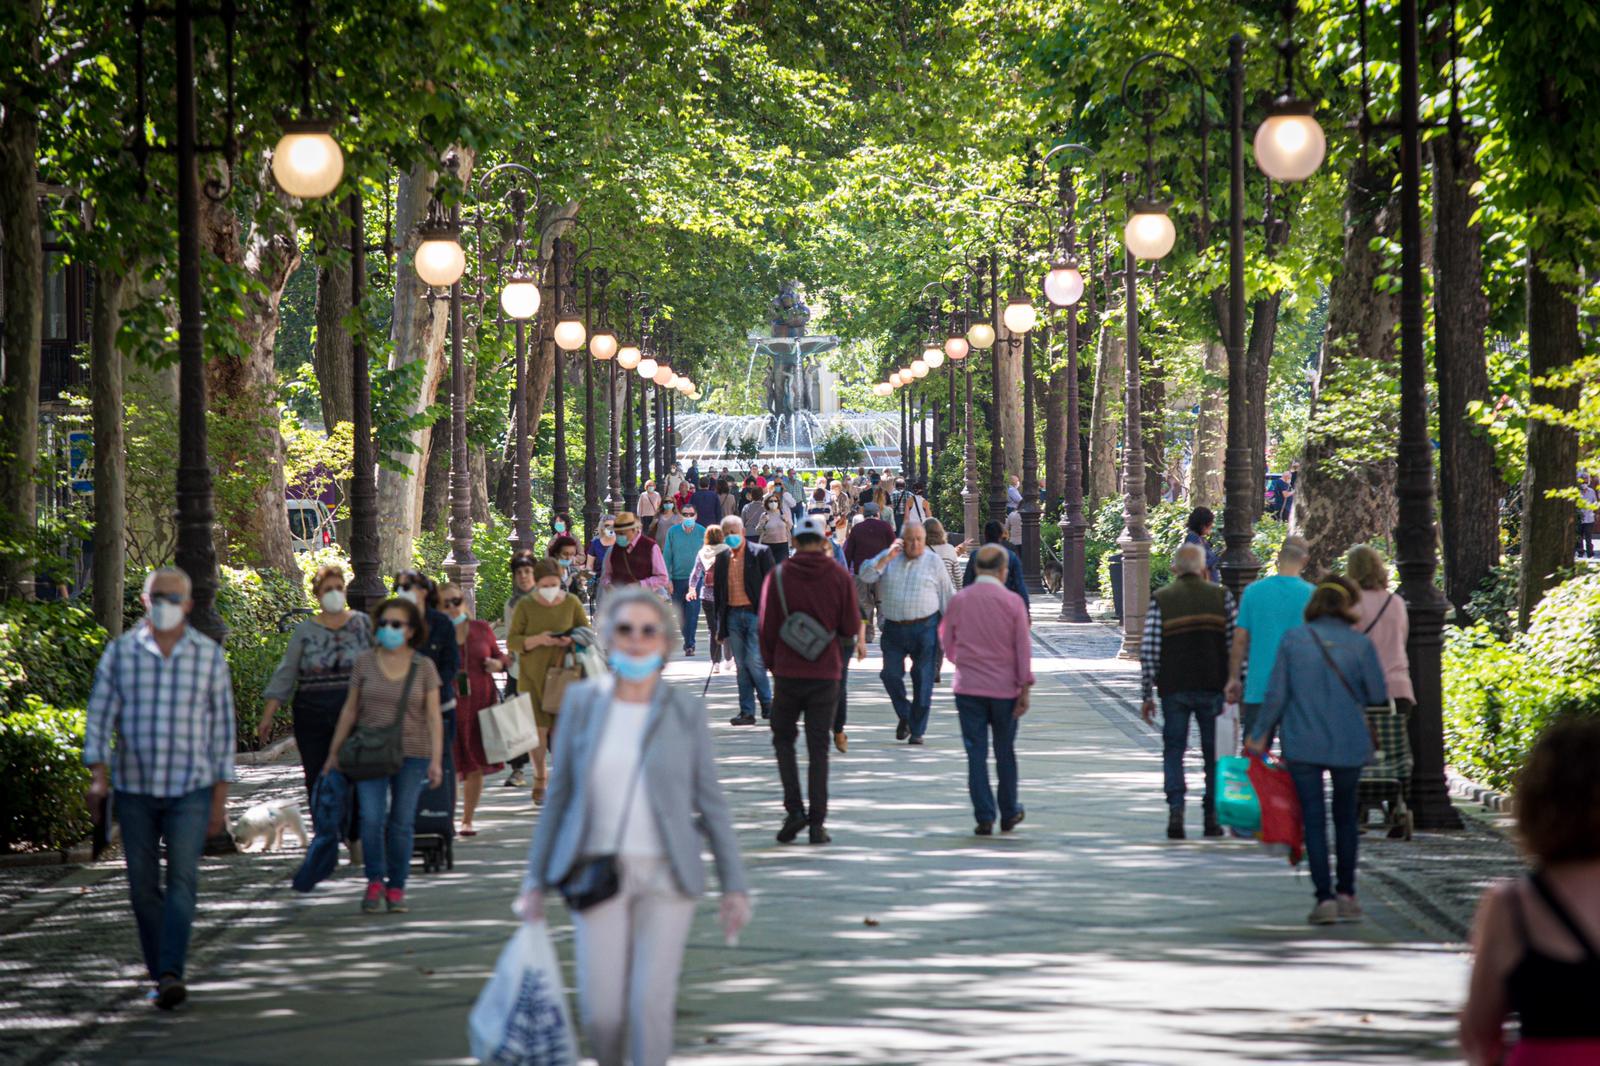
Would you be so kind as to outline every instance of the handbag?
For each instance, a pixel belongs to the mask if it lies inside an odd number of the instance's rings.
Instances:
[[[541,706],[546,713],[553,714],[559,713],[564,695],[569,685],[574,682],[582,679],[583,675],[578,665],[573,651],[568,649],[559,662],[547,668],[541,687]]]
[[[789,612],[783,586],[782,571],[784,567],[781,563],[775,570],[773,578],[784,618],[778,632],[779,639],[794,652],[808,661],[817,661],[835,639],[835,632],[806,612]]]
[[[404,721],[409,708],[409,695],[421,655],[414,652],[403,684],[396,717],[392,725],[382,727],[358,726],[339,748],[338,767],[345,777],[356,781],[388,777],[398,772],[404,761],[403,738]]]
[[[570,909],[580,912],[613,898],[620,889],[620,874],[616,852],[621,844],[640,777],[643,772],[644,753],[642,740],[639,760],[629,786],[617,832],[616,842],[610,853],[591,857],[578,862],[557,887]]]
[[[536,749],[539,744],[537,729],[533,713],[531,697],[526,693],[522,693],[481,711],[478,720],[486,758],[491,763],[504,763]]]

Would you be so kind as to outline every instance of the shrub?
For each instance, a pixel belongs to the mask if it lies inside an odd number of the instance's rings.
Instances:
[[[479,524],[474,525],[473,552],[479,562],[476,578],[476,617],[493,622],[500,620],[512,590],[512,579],[509,571],[511,526],[503,521],[494,526]],[[451,552],[451,544],[447,537],[439,533],[425,532],[416,538],[413,551],[414,563],[418,569],[442,584],[446,579],[444,561]],[[549,515],[547,511],[542,517],[542,524],[533,525],[535,541],[542,548],[549,538]]]
[[[85,715],[81,708],[59,709],[30,694],[20,701],[20,708],[0,715],[0,765],[8,768],[0,777],[0,850],[62,848],[79,842],[92,828],[84,798],[91,774],[82,763]]]
[[[835,425],[816,445],[814,455],[815,460],[819,465],[829,467],[855,467],[864,461],[864,453],[859,439],[843,425]]]
[[[30,696],[65,705],[79,705],[87,701],[98,659],[108,636],[86,607],[70,603],[31,603],[14,601],[0,604],[0,710],[19,711]]]
[[[224,649],[232,681],[236,713],[237,745],[240,750],[254,750],[260,746],[255,734],[261,715],[264,691],[288,644],[289,634],[277,632],[275,627],[267,632],[237,631],[231,635]],[[291,717],[288,713],[281,713],[274,718],[274,738],[289,733]]]
[[[270,569],[257,570],[223,567],[215,606],[230,630],[229,641],[245,639],[251,634],[275,633],[281,618],[293,609],[307,607],[309,603],[301,581]]]
[[[1558,675],[1595,674],[1600,668],[1600,572],[1590,571],[1569,579],[1551,589],[1542,599],[1532,613],[1524,642],[1529,653],[1547,670]]]
[[[1502,641],[1512,640],[1517,632],[1518,603],[1520,588],[1520,557],[1508,556],[1490,571],[1469,599],[1467,610],[1472,622],[1485,624]]]

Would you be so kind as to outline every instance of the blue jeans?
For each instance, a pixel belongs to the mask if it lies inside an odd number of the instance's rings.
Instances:
[[[880,645],[884,661],[880,677],[891,700],[898,718],[908,723],[912,736],[924,736],[929,719],[934,678],[939,649],[938,640],[939,613],[921,621],[910,624],[884,620],[880,636]],[[904,682],[905,661],[908,656],[911,660],[912,696],[908,703]]]
[[[360,804],[360,830],[366,879],[368,883],[385,882],[391,889],[404,889],[411,864],[414,839],[414,828],[419,799],[426,783],[428,759],[407,756],[397,774],[355,782]]]
[[[1018,722],[1014,715],[1017,700],[957,694],[955,698],[967,759],[968,787],[977,823],[993,823],[996,819],[996,798],[991,789],[987,763],[989,733],[993,733],[996,765],[999,787],[999,815],[1005,819],[1012,819],[1023,810],[1018,799],[1018,776],[1015,747]]]
[[[728,641],[736,669],[740,714],[753,717],[758,695],[764,718],[772,698],[771,684],[760,652],[757,611],[749,608],[729,607],[727,611]]]
[[[122,835],[130,897],[141,949],[150,978],[155,981],[168,974],[183,978],[197,896],[199,860],[205,843],[211,810],[212,787],[207,786],[176,797],[161,797],[117,790],[114,804]],[[167,860],[163,887],[160,854],[162,841],[166,844]]]
[[[1359,834],[1358,823],[1358,789],[1361,767],[1332,767],[1292,761],[1288,766],[1300,801],[1305,831],[1305,850],[1317,900],[1332,900],[1336,893],[1354,896]],[[1323,780],[1324,771],[1331,778],[1333,790],[1333,815],[1336,857],[1336,881],[1330,885],[1327,825]]]
[[[1199,727],[1205,787],[1202,806],[1208,821],[1214,817],[1216,748],[1216,721],[1221,711],[1222,693],[1199,691],[1184,691],[1162,696],[1164,789],[1169,808],[1177,813],[1182,811],[1187,791],[1184,770],[1184,757],[1188,740],[1191,716]]]
[[[696,630],[700,613],[701,604],[699,598],[688,600],[689,580],[673,578],[671,582],[672,588],[672,601],[679,609],[682,620],[683,647],[686,652],[693,652],[695,648]]]

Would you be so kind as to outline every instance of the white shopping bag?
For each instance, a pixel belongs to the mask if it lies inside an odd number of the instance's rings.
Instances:
[[[478,997],[469,1016],[468,1033],[471,1054],[486,1066],[577,1066],[577,1048],[563,987],[559,965],[545,925],[522,923],[499,956],[495,971]]]
[[[1216,736],[1219,755],[1233,755],[1242,751],[1243,737],[1240,704],[1226,701],[1216,723]]]
[[[487,761],[492,764],[507,762],[538,747],[538,736],[530,697],[524,692],[510,699],[480,711],[478,719]]]

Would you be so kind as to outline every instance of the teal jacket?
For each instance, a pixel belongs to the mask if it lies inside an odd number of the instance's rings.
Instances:
[[[680,521],[669,528],[665,536],[660,539],[663,558],[670,580],[688,580],[692,574],[698,553],[704,542],[705,527],[697,523],[686,529]]]

